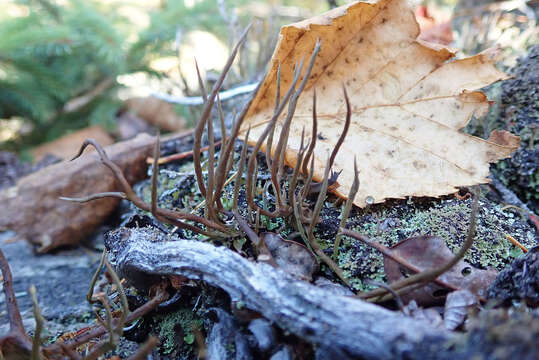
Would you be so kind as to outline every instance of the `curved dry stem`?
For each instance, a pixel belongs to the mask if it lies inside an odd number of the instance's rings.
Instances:
[[[159,208],[155,208],[155,214],[160,217],[160,220],[171,224],[183,229],[187,229],[204,235],[211,236],[216,235],[212,232],[203,230],[196,226],[182,222],[180,219],[200,223],[211,229],[226,233],[228,228],[213,221],[197,215],[179,211],[175,211]],[[136,194],[131,186],[128,182],[119,166],[118,166],[110,160],[101,146],[94,139],[87,139],[80,148],[79,156],[86,146],[92,145],[97,151],[100,156],[101,162],[110,169],[124,190],[125,198],[131,202],[141,210],[151,212],[152,210],[152,205],[146,203],[140,198]]]
[[[98,301],[99,300],[93,300],[93,294],[95,285],[99,277],[100,272],[104,264],[106,256],[106,247],[103,251],[99,264],[91,280],[88,292],[86,296],[87,301],[90,305]]]
[[[313,99],[312,120],[312,124],[311,141],[308,149],[306,153],[304,161],[302,167],[302,173],[307,175],[308,171],[308,165],[316,144],[317,136],[317,124],[316,101],[316,89],[313,89]]]
[[[250,125],[245,136],[239,163],[235,179],[233,198],[233,202],[232,209],[237,211],[238,205],[238,200],[240,185],[244,170],[247,151],[248,146],[247,143],[251,128]]]
[[[36,324],[32,344],[32,360],[38,360],[42,359],[40,348],[41,348],[41,333],[43,329],[45,321],[40,310],[38,302],[36,293],[36,289],[34,285],[30,285],[29,292],[31,296],[33,305],[33,312]]]
[[[216,97],[223,83],[226,76],[232,65],[240,46],[245,42],[250,26],[250,24],[244,31],[230,55],[219,78],[214,85],[210,95],[205,102],[203,111],[199,121],[194,131],[193,158],[193,162],[198,186],[201,193],[206,198],[206,188],[204,184],[201,165],[201,154],[200,150],[203,131],[208,120]]]
[[[216,180],[214,199],[220,199],[224,184],[228,176],[229,172],[227,170],[228,166],[229,158],[234,147],[234,142],[238,135],[241,126],[251,104],[255,97],[263,82],[261,81],[253,93],[249,100],[243,107],[233,127],[230,135],[229,140],[226,145],[227,146],[223,145],[220,156],[219,163],[217,167],[216,172],[218,176]],[[219,209],[223,208],[220,205]]]
[[[328,181],[330,170],[330,159],[327,160],[326,167],[321,189],[315,205],[312,217],[307,235],[309,242],[313,250],[344,283],[349,286],[349,280],[345,278],[343,272],[339,267],[330,257],[326,255],[320,247],[317,240],[314,236],[314,229],[319,220],[319,215],[323,205],[325,201],[328,185]]]
[[[266,161],[267,169],[271,169],[272,166],[271,153],[272,146],[275,127],[275,122],[269,132],[268,139],[266,142]],[[281,64],[278,64],[278,66],[276,78],[277,78],[276,83],[276,93],[274,110],[274,114],[278,113],[279,106],[280,102],[280,90],[281,68]]]
[[[246,196],[248,205],[255,210],[257,206],[254,202],[254,200],[251,196],[253,184],[253,180],[252,176],[255,169],[257,155],[264,141],[269,134],[274,131],[276,123],[285,106],[288,102],[293,93],[298,80],[300,72],[295,69],[293,81],[290,87],[280,103],[276,107],[277,111],[273,115],[268,124],[254,146],[248,162],[246,184]],[[272,182],[275,194],[280,194],[280,188],[275,175],[272,171]],[[266,216],[273,217],[279,216],[279,206],[277,206],[276,212],[270,212],[260,208],[262,214]]]
[[[343,210],[342,213],[339,228],[345,228],[347,219],[348,219],[355,197],[359,188],[359,171],[358,171],[356,158],[354,156],[354,179]],[[342,237],[342,234],[339,232],[336,237],[334,244],[333,255],[333,260],[337,261],[339,250],[340,245]]]
[[[406,268],[410,271],[417,274],[421,272],[421,269],[409,262],[404,258],[397,255],[387,247],[360,234],[356,232],[346,229],[341,226],[339,230],[340,234],[348,236],[360,241],[369,246],[381,252],[385,256],[391,259]],[[453,290],[458,290],[454,286],[443,281],[438,279],[432,280],[439,285]]]
[[[351,107],[346,89],[346,88],[343,83],[343,91],[347,110],[345,124],[343,131],[336,144],[332,152],[330,159],[330,168],[333,167],[334,162],[335,158],[347,135],[350,126],[351,120]]]
[[[303,128],[301,137],[300,148],[297,159],[295,167],[293,173],[292,178],[289,184],[289,191],[288,198],[289,204],[293,207],[295,203],[295,194],[297,182],[300,170],[300,165],[302,164],[303,158],[306,148],[304,148],[304,144],[305,128]]]
[[[112,266],[106,258],[104,263],[114,283],[117,287],[117,289],[120,299],[122,311],[119,319],[115,330],[118,335],[122,335],[124,325],[128,315],[129,315],[129,308],[126,295],[122,284],[116,272]]]

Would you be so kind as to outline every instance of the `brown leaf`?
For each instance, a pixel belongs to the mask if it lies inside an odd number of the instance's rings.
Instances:
[[[250,143],[255,143],[273,113],[276,90],[277,68],[281,64],[281,97],[292,81],[294,64],[303,58],[308,59],[318,38],[322,45],[306,87],[299,100],[293,120],[285,160],[291,167],[295,163],[300,144],[302,128],[310,137],[313,88],[317,90],[319,131],[316,150],[315,181],[321,181],[327,156],[334,147],[343,128],[346,111],[341,84],[346,85],[352,106],[352,122],[349,133],[336,159],[333,171],[343,170],[335,194],[346,198],[353,181],[353,156],[357,157],[360,170],[360,186],[354,204],[365,207],[366,201],[378,203],[388,198],[404,198],[408,196],[438,196],[455,192],[458,187],[488,182],[489,163],[509,156],[518,146],[518,137],[503,131],[486,141],[458,131],[466,125],[473,114],[480,115],[488,109],[488,100],[482,92],[475,90],[507,76],[492,65],[497,51],[488,51],[469,58],[449,61],[454,55],[450,50],[418,40],[419,28],[405,0],[381,0],[376,3],[356,2],[304,21],[283,27],[267,75],[250,108],[241,130],[251,127]]]
[[[30,151],[34,159],[34,162],[39,162],[46,154],[51,154],[62,159],[69,159],[77,152],[80,147],[80,145],[86,138],[93,138],[103,146],[111,145],[114,142],[111,136],[106,132],[102,126],[96,125],[97,126],[92,126],[70,133],[55,140],[33,148]],[[86,151],[94,151],[93,149],[89,149]]]
[[[318,265],[315,256],[303,245],[293,241],[283,239],[282,237],[274,233],[264,233],[260,235],[262,241],[270,252],[277,265],[283,270],[296,276],[310,280],[312,279],[312,274],[318,269]]]
[[[444,240],[438,237],[432,236],[422,236],[409,238],[391,247],[392,253],[403,258],[422,271],[439,267],[452,259],[454,255],[446,245]],[[485,270],[477,269],[463,261],[459,261],[455,266],[437,278],[455,289],[464,289],[468,290],[475,295],[484,296],[489,285],[493,282],[497,275],[497,271],[492,269]],[[420,305],[432,305],[442,303],[449,290],[445,289],[438,285],[430,283],[421,288],[410,292],[402,296],[403,301],[407,302],[413,299]],[[408,275],[408,271],[396,262],[384,256],[384,268],[390,284],[403,278]]]

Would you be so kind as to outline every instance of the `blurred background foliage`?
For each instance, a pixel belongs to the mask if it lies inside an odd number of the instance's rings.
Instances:
[[[207,41],[207,37],[193,39],[188,36],[194,31],[211,34],[210,43],[220,42],[222,47],[210,49],[206,55],[210,61],[198,60],[203,65],[220,65],[211,61],[213,56],[226,60],[227,45],[233,42],[247,23],[252,20],[247,7],[257,4],[246,0],[223,1],[209,0],[174,1],[17,0],[4,3],[0,19],[0,114],[4,135],[0,136],[1,148],[19,150],[27,146],[51,140],[71,130],[81,128],[91,124],[102,124],[108,129],[114,128],[115,115],[122,106],[122,80],[132,86],[133,80],[124,76],[136,73],[135,80],[164,79],[171,75],[160,66],[159,59],[178,58],[183,41]],[[291,21],[285,15],[277,23],[275,15],[265,18],[259,17],[257,28],[276,33],[283,21]],[[250,80],[245,75],[254,76],[256,70],[246,66],[236,68],[234,82]],[[310,12],[325,9],[328,5],[314,6],[305,1],[294,1]],[[184,94],[190,91],[177,75],[169,86],[176,85]],[[19,136],[9,138],[4,132],[16,128]],[[271,51],[273,44],[265,44]],[[181,70],[192,73],[194,69]]]
[[[226,59],[229,49],[248,22],[253,22],[253,28],[226,85],[254,82],[262,76],[275,44],[280,26],[303,19],[349,1],[274,0],[270,1],[224,0],[187,0],[183,1],[151,0],[4,0],[0,14],[0,150],[21,151],[34,145],[49,141],[74,130],[97,124],[110,131],[114,129],[117,117],[129,98],[147,96],[154,92],[183,96],[197,95],[198,90],[193,59],[195,55],[206,79],[211,80],[212,70],[219,71]],[[481,51],[504,36],[508,42],[520,41],[519,47],[525,49],[536,34],[535,13],[524,0],[498,2],[475,0],[434,0],[415,4],[428,4],[429,14],[422,14],[427,20],[449,23],[453,18],[452,40],[464,53]],[[516,8],[518,13],[511,24],[506,21],[500,25],[501,14],[512,12]],[[194,112],[175,107],[181,116],[187,118]],[[459,18],[453,17],[453,11],[460,11]]]

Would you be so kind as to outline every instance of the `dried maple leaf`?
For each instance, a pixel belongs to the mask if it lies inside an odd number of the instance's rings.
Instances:
[[[281,64],[281,88],[285,90],[292,82],[294,64],[303,58],[308,59],[318,38],[322,44],[306,88],[299,100],[293,120],[285,160],[291,166],[295,165],[302,127],[310,137],[313,88],[317,90],[318,128],[314,178],[319,181],[323,177],[325,160],[334,147],[343,128],[346,110],[341,84],[346,85],[352,104],[352,126],[334,164],[334,170],[343,170],[335,194],[346,198],[353,180],[353,157],[357,157],[360,170],[360,187],[354,203],[359,206],[381,202],[388,198],[403,198],[409,196],[438,196],[455,192],[458,187],[488,182],[489,163],[509,156],[518,147],[519,138],[507,132],[495,131],[487,141],[460,132],[474,113],[478,115],[488,110],[488,100],[482,92],[473,90],[507,77],[493,66],[493,52],[487,52],[465,59],[447,62],[455,55],[447,49],[417,40],[419,28],[405,0],[381,0],[376,3],[359,2],[335,9],[322,15],[282,28],[279,42],[272,59],[268,73],[250,108],[242,128],[251,127],[250,143],[255,143],[272,115],[275,100],[277,69]]]

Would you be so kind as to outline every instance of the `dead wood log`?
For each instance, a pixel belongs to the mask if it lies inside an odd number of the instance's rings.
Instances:
[[[120,274],[138,288],[147,288],[164,276],[179,275],[202,281],[225,290],[233,301],[241,301],[249,308],[258,312],[284,329],[321,347],[334,349],[336,353],[340,353],[352,358],[362,357],[368,359],[425,358],[425,348],[438,348],[452,338],[450,333],[430,327],[429,325],[354,297],[333,294],[309,283],[295,278],[290,274],[266,264],[253,262],[224,247],[218,247],[203,242],[177,239],[149,229],[133,229],[121,228],[107,234],[105,241],[110,260]]]
[[[115,208],[119,200],[112,198],[100,199],[84,205],[60,200],[60,196],[79,197],[100,192],[107,192],[120,189],[113,175],[102,163],[96,152],[90,152],[71,162],[63,162],[52,165],[20,179],[15,186],[3,190],[0,194],[0,204],[2,204],[2,215],[0,219],[0,230],[11,230],[16,232],[18,237],[26,239],[39,246],[38,251],[45,252],[62,245],[75,244],[96,229]],[[111,159],[122,168],[128,180],[132,183],[145,177],[147,166],[145,160],[150,153],[155,139],[148,135],[142,134],[133,139],[106,147],[105,150]]]

